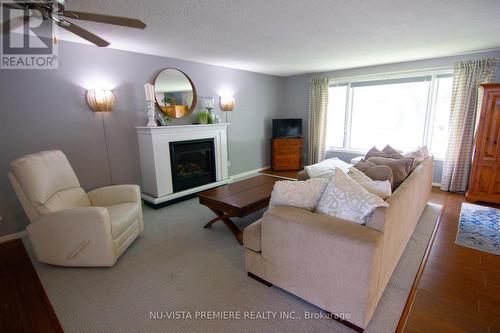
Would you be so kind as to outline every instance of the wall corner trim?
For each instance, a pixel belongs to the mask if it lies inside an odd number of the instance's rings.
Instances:
[[[230,182],[235,182],[239,181],[256,176],[259,172],[270,168],[270,166],[266,166],[259,168],[241,173],[233,175],[232,175],[228,178],[232,181]]]

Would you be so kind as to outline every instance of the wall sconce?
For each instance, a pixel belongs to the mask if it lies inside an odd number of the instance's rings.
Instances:
[[[235,106],[235,101],[234,97],[230,96],[221,96],[220,99],[220,104],[221,110],[225,112],[232,111],[234,111],[233,110]]]
[[[108,89],[91,89],[87,91],[87,102],[91,109],[95,112],[111,112],[115,104],[116,99],[112,91]]]

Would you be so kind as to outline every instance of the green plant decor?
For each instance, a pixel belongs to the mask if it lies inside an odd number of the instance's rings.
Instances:
[[[171,106],[173,102],[171,98],[170,97],[166,97],[162,99],[162,103],[163,102],[165,106]]]
[[[208,124],[211,122],[209,122],[211,117],[209,112],[207,111],[200,111],[198,114],[198,120],[200,124]]]

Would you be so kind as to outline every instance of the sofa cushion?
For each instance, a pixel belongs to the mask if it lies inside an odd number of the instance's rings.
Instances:
[[[374,163],[363,159],[354,165],[355,168],[361,171],[373,180],[382,181],[386,181],[386,180],[390,182],[392,187],[393,181],[393,175],[392,170],[390,167],[382,165],[377,165]]]
[[[425,160],[425,158],[429,157],[429,153],[427,148],[425,145],[424,147],[420,147],[414,151],[409,152],[404,155],[404,156],[409,158],[413,158],[413,163],[410,172],[413,172],[420,163]]]
[[[340,169],[336,169],[334,174],[327,186],[316,208],[316,212],[318,212],[361,224],[366,224],[373,211],[378,207],[388,207],[387,203],[377,196],[370,193]]]
[[[314,210],[325,189],[328,184],[329,180],[325,178],[314,178],[304,181],[279,181],[275,183],[271,196],[269,208],[276,206],[290,206],[305,209],[310,211]]]
[[[393,148],[391,146],[387,145],[383,150],[378,150],[375,146],[370,149],[365,156],[365,160],[367,160],[371,157],[381,157],[398,159],[403,158],[403,155]]]
[[[375,165],[375,166],[371,168],[364,172],[365,174],[373,180],[378,181],[389,181],[392,187],[393,183],[393,173],[391,168],[387,166],[383,165]]]
[[[356,168],[352,166],[349,170],[348,175],[359,184],[369,192],[379,197],[384,200],[389,197],[392,193],[392,186],[389,180],[381,181],[373,180],[365,174]]]
[[[347,172],[352,165],[345,162],[335,157],[334,158],[330,158],[318,163],[309,166],[305,166],[304,170],[305,169],[310,178],[314,178],[318,177],[329,178],[333,175],[334,169],[339,168]]]
[[[395,189],[402,184],[409,174],[413,163],[413,159],[409,158],[397,159],[381,157],[370,157],[368,161],[376,164],[377,165],[384,165],[390,167],[392,171],[393,177],[393,189]]]
[[[388,155],[392,155],[393,156],[392,158],[403,158],[402,151],[401,151],[390,146],[391,145],[386,145],[383,149],[382,151]]]
[[[310,178],[306,171],[304,170],[302,170],[297,173],[297,180],[302,181],[304,181],[310,179]]]
[[[111,227],[111,231],[113,239],[115,239],[121,235],[139,216],[139,203],[122,203],[105,207],[108,211],[110,216]]]
[[[359,184],[366,182],[369,182],[374,181],[364,173],[358,169],[353,166],[353,167],[350,168],[347,174],[354,180]]]

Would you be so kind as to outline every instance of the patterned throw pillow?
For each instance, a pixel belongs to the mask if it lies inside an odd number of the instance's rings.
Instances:
[[[336,169],[334,174],[324,192],[316,208],[316,212],[322,213],[357,223],[365,225],[375,209],[379,207],[388,207],[389,205],[383,200],[377,196],[370,193],[341,170]]]
[[[324,191],[329,182],[329,179],[323,178],[314,178],[304,181],[279,181],[275,183],[271,196],[269,208],[280,205],[283,206],[290,206],[304,209],[310,211],[314,210]]]

